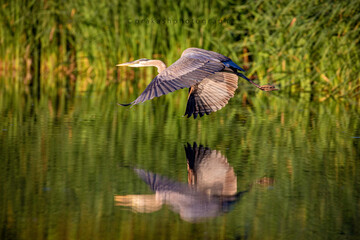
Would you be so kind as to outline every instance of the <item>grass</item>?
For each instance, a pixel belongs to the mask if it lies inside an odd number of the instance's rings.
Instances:
[[[6,84],[11,88],[20,90],[27,86],[31,91],[40,92],[56,91],[59,87],[65,87],[70,93],[92,89],[100,91],[109,86],[118,86],[123,94],[133,93],[137,87],[143,88],[155,74],[155,70],[131,71],[114,67],[117,63],[143,57],[163,59],[167,64],[173,63],[187,47],[198,47],[220,52],[249,69],[247,73],[262,83],[270,82],[279,86],[284,94],[302,96],[304,92],[309,93],[309,100],[323,101],[333,97],[338,98],[360,99],[360,43],[360,1],[279,1],[275,3],[271,1],[243,1],[239,3],[234,1],[180,2],[155,1],[145,0],[138,3],[116,0],[96,2],[84,0],[70,1],[33,1],[16,0],[0,2],[0,75],[6,78]]]

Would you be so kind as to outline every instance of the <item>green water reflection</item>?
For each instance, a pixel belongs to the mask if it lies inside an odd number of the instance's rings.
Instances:
[[[315,104],[305,98],[291,99],[278,93],[272,94],[257,92],[239,92],[223,110],[197,120],[181,117],[185,111],[186,91],[160,98],[129,109],[120,107],[116,103],[124,100],[114,87],[105,92],[86,92],[75,95],[57,94],[38,97],[1,90],[0,100],[0,170],[1,208],[0,219],[2,239],[244,239],[358,239],[360,235],[358,224],[360,220],[360,122],[358,106],[330,101]],[[134,167],[166,177],[174,181],[186,184],[189,180],[184,144],[196,142],[212,149],[226,158],[236,177],[237,193],[253,187],[231,206],[227,213],[198,222],[186,221],[169,205],[164,205],[156,211],[147,213],[135,212],[123,207],[115,206],[114,196],[155,194],[133,171]],[[261,179],[271,179],[274,183],[269,186],[257,183]]]
[[[135,173],[146,183],[155,194],[135,195],[116,195],[114,199],[116,206],[130,207],[134,212],[149,213],[160,210],[164,204],[171,206],[172,210],[180,214],[181,219],[190,222],[196,222],[219,216],[223,213],[230,211],[232,207],[247,191],[237,192],[237,177],[233,169],[228,163],[227,159],[218,152],[194,143],[194,145],[187,144],[185,149],[187,160],[188,184],[175,181],[157,174],[140,169],[134,169]],[[273,180],[268,181],[259,181],[256,184],[263,182],[266,184]]]

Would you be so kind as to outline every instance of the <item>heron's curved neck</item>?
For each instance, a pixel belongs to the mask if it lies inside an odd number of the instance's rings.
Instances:
[[[147,66],[152,66],[157,67],[158,71],[158,73],[160,73],[166,69],[167,67],[165,63],[160,60],[151,60],[150,62],[149,60]]]

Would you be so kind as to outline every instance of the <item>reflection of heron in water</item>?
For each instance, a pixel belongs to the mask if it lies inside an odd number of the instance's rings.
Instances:
[[[237,192],[237,178],[232,167],[228,163],[226,158],[218,152],[202,146],[197,146],[195,142],[193,148],[189,143],[185,148],[188,166],[188,184],[174,181],[159,175],[139,169],[134,170],[150,187],[156,193],[152,195],[137,195],[115,196],[115,204],[118,206],[126,206],[130,207],[137,212],[153,212],[159,210],[163,204],[170,205],[174,211],[179,213],[182,219],[190,222],[194,222],[211,217],[215,217],[225,212],[229,211],[231,206],[241,197],[244,192]]]
[[[149,66],[153,66],[157,67],[159,73],[146,88],[142,94],[135,100],[129,104],[120,104],[124,106],[137,104],[169,93],[184,88],[189,88],[189,92],[187,105],[185,115],[197,117],[199,114],[201,118],[205,114],[209,114],[223,108],[234,94],[238,86],[238,76],[243,78],[258,88],[264,91],[273,91],[278,89],[271,85],[266,85],[260,86],[248,78],[243,74],[244,70],[236,64],[229,58],[221,54],[211,51],[195,48],[188,48],[182,54],[181,58],[168,67],[162,61],[158,60],[141,59],[130,62],[119,64],[116,66],[142,67]]]

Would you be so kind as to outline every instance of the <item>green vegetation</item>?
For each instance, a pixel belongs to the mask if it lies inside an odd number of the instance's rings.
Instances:
[[[69,92],[75,92],[87,90],[102,90],[109,86],[117,86],[124,95],[134,92],[137,87],[143,88],[151,79],[155,72],[151,70],[140,71],[135,72],[114,67],[117,63],[143,57],[164,59],[167,64],[174,62],[187,47],[198,47],[221,52],[249,69],[247,74],[256,78],[262,83],[271,82],[279,86],[284,94],[299,95],[304,92],[311,92],[309,99],[323,101],[331,97],[339,98],[360,99],[360,1],[305,1],[301,0],[275,1],[244,1],[240,3],[231,0],[223,1],[155,1],[145,0],[136,2],[115,0],[103,1],[75,0],[56,1],[50,0],[30,1],[20,0],[4,1],[0,2],[0,73],[5,79],[6,87],[12,89],[27,89],[43,93],[64,88]]]

